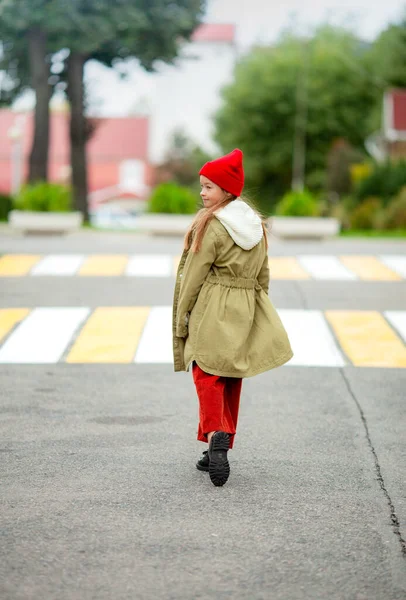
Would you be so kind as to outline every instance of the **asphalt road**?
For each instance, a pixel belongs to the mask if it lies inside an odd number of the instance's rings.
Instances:
[[[175,374],[169,364],[57,364],[0,364],[0,460],[1,488],[0,599],[5,600],[112,600],[192,600],[197,599],[274,600],[406,600],[406,368],[326,367],[287,366],[244,381],[239,430],[234,449],[230,451],[231,477],[223,488],[214,488],[207,475],[194,469],[204,445],[196,441],[198,407],[191,374]],[[0,279],[0,308],[51,306],[134,306],[170,304],[174,278],[5,277]],[[363,281],[273,281],[270,294],[277,308],[377,310],[406,310],[406,281],[389,282]],[[89,232],[66,238],[23,238],[5,234],[0,238],[0,253],[179,253],[181,240]],[[406,242],[340,241],[275,243],[270,248],[273,255],[318,254],[406,254]]]

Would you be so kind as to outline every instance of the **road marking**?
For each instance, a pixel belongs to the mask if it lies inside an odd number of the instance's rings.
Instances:
[[[397,281],[402,279],[399,274],[380,262],[375,256],[340,256],[341,262],[349,269],[358,275],[361,280],[390,281]]]
[[[12,330],[14,326],[25,318],[28,314],[30,312],[29,309],[23,308],[13,308],[9,309],[0,309],[0,341],[5,338],[8,333]]]
[[[79,270],[78,274],[82,276],[115,276],[124,275],[128,260],[128,255],[93,255],[87,257]]]
[[[0,276],[21,276],[28,275],[32,267],[41,259],[41,255],[14,255],[8,254],[0,257]]]
[[[0,258],[0,276],[33,276],[37,275],[64,276],[106,276],[161,277],[176,276],[180,257],[167,254],[101,255],[55,255],[44,256],[35,255],[5,255]],[[402,281],[406,279],[406,256],[398,255],[364,256],[302,255],[296,256],[269,256],[270,277],[274,280],[337,280]]]
[[[393,327],[397,330],[406,343],[406,311],[385,311],[384,314]]]
[[[334,330],[342,348],[352,363],[356,366],[381,367],[406,367],[406,347],[385,320],[381,314],[375,311],[361,311],[328,310],[324,313]]]
[[[286,364],[290,365],[313,366],[334,366],[339,367],[345,364],[344,358],[337,345],[335,340],[328,327],[323,317],[322,311],[314,310],[309,310],[281,309],[277,311],[286,329],[295,356]]]
[[[270,279],[288,279],[292,280],[297,279],[310,279],[310,274],[302,267],[297,259],[293,257],[269,257]]]
[[[130,276],[151,277],[167,277],[172,275],[172,261],[170,255],[135,255],[130,258],[126,269],[125,274]]]
[[[137,351],[134,362],[139,363],[173,363],[172,334],[172,306],[158,306],[152,308],[150,315],[143,332]]]
[[[304,268],[307,271],[316,279],[327,280],[353,280],[358,279],[356,275],[345,267],[335,256],[320,255],[299,255],[298,259],[300,263]]]
[[[151,309],[147,307],[99,307],[92,313],[76,340],[65,362],[72,363],[128,363],[133,360],[141,335]]]
[[[0,349],[0,363],[53,363],[58,362],[74,333],[84,320],[90,311],[90,308],[35,308],[17,327]]]
[[[0,363],[55,363],[61,360],[70,363],[131,363],[172,364],[172,306],[157,306],[153,307],[100,307],[93,310],[79,307],[67,308],[0,309],[0,345]],[[291,309],[277,309],[288,335],[295,355],[286,365],[300,366],[340,367],[348,363],[358,366],[371,367],[406,367],[406,311],[387,311],[383,314],[373,311],[313,310]],[[67,358],[61,358],[67,350]]]
[[[67,276],[75,275],[86,257],[83,255],[48,255],[38,262],[31,270],[31,275],[44,275]]]
[[[396,272],[403,277],[406,278],[406,256],[386,255],[382,255],[378,258],[391,269]]]

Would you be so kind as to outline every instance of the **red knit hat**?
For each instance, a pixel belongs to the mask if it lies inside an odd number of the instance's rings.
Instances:
[[[205,163],[198,175],[203,175],[226,191],[236,196],[240,195],[244,185],[243,154],[240,149],[234,149],[232,152],[215,160]]]

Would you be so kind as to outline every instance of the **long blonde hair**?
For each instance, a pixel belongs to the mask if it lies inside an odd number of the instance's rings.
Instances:
[[[200,250],[205,231],[209,223],[214,216],[215,211],[225,207],[231,202],[238,198],[223,190],[225,193],[225,197],[218,203],[208,208],[203,208],[199,210],[194,220],[186,233],[184,240],[184,250],[196,253]],[[240,197],[240,199],[247,203],[261,219],[266,246],[268,248],[267,228],[263,217],[255,207],[253,207],[251,202],[244,198]]]

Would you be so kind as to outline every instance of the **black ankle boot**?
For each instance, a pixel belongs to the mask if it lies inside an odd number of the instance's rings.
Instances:
[[[207,449],[206,451],[203,451],[203,456],[198,460],[196,464],[196,468],[199,470],[208,472],[209,470],[209,457]]]
[[[227,453],[229,449],[230,441],[230,437],[228,433],[221,431],[216,431],[211,438],[208,451],[209,461],[209,473],[212,483],[216,486],[222,486],[227,482],[230,472],[230,468],[227,456]]]

